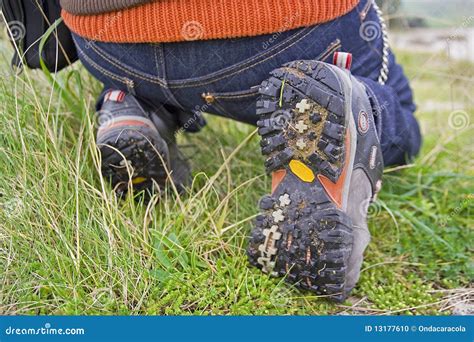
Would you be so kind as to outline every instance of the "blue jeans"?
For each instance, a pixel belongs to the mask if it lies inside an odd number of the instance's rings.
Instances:
[[[271,71],[290,61],[308,59],[331,62],[334,51],[339,50],[353,54],[352,74],[365,84],[373,105],[384,157],[385,165],[402,164],[419,152],[421,138],[418,124],[414,116],[415,107],[409,83],[401,67],[396,62],[393,53],[389,57],[389,74],[387,83],[383,86],[377,82],[382,63],[382,49],[383,45],[379,18],[368,0],[362,0],[354,10],[335,20],[319,25],[253,37],[203,41],[191,41],[174,43],[124,44],[96,42],[74,35],[80,58],[85,67],[108,89],[113,88],[130,92],[143,101],[176,114],[181,125],[187,126],[187,120],[192,123],[196,112],[207,112],[235,119],[246,123],[255,124],[257,120],[255,111],[258,87]],[[363,32],[369,25],[376,29],[371,32]]]

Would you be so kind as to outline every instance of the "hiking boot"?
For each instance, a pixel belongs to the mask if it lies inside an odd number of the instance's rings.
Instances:
[[[110,180],[114,189],[119,196],[125,196],[132,187],[135,193],[144,193],[148,195],[164,189],[171,179],[180,192],[190,183],[190,168],[178,149],[175,137],[177,125],[171,113],[167,112],[165,108],[155,111],[141,103],[132,95],[118,90],[111,90],[105,94],[101,109],[98,113],[99,127],[97,133],[97,142],[102,158],[101,172],[105,179]]]
[[[262,152],[267,158],[265,163],[266,171],[272,174],[272,193],[262,198],[259,203],[262,213],[257,217],[248,248],[249,259],[251,264],[274,276],[285,276],[286,280],[301,288],[341,301],[345,299],[358,280],[364,251],[370,239],[366,221],[368,206],[380,189],[383,163],[379,140],[375,127],[372,108],[364,86],[347,71],[326,63],[314,61],[296,61],[272,72],[270,78],[262,83],[257,104],[258,123]]]

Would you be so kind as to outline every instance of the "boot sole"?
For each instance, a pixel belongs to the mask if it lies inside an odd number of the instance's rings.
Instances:
[[[145,127],[125,127],[127,128],[112,129],[101,136],[97,143],[102,158],[101,171],[103,176],[110,181],[116,192],[120,196],[124,196],[128,193],[130,181],[136,194],[142,192],[149,195],[164,188],[168,176],[163,161],[168,164],[168,149],[165,141],[154,131]]]
[[[267,173],[284,170],[285,177],[271,195],[264,196],[260,201],[261,214],[257,217],[248,248],[248,254],[251,264],[274,276],[285,276],[286,280],[305,290],[310,290],[318,294],[330,296],[332,300],[341,301],[347,296],[344,290],[347,266],[352,244],[352,227],[351,220],[330,197],[320,181],[320,174],[335,183],[341,175],[345,164],[352,162],[345,157],[346,130],[350,123],[351,115],[345,115],[348,111],[344,96],[346,92],[334,71],[326,64],[308,61],[298,61],[271,73],[272,77],[262,83],[257,109],[259,133],[261,137],[262,154],[267,157],[265,164]]]

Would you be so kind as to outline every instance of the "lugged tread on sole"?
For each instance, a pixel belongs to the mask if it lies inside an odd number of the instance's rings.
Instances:
[[[101,139],[98,145],[102,160],[101,171],[104,177],[110,181],[113,187],[117,191],[118,195],[123,196],[128,192],[128,184],[134,179],[142,179],[141,182],[133,185],[135,192],[147,191],[152,192],[157,185],[161,187],[165,186],[168,175],[162,161],[167,159],[164,151],[160,151],[158,143],[151,137],[134,130],[121,131],[120,135],[112,135]],[[125,164],[125,160],[130,164],[128,168]]]
[[[274,76],[265,82],[261,89],[274,89],[270,91],[261,92],[261,98],[257,103],[257,114],[262,118],[258,121],[259,133],[262,137],[262,153],[269,156],[265,165],[268,173],[285,166],[288,160],[288,156],[295,157],[302,161],[316,172],[321,173],[333,181],[337,179],[342,171],[343,165],[345,128],[344,123],[344,104],[343,95],[330,93],[317,81],[304,74],[296,75],[290,68],[281,68],[273,72]],[[298,109],[298,105],[307,100],[307,105],[311,108],[302,113]],[[320,149],[317,157],[311,156],[315,153],[308,153],[312,147]],[[275,92],[276,87],[280,85],[280,92]],[[288,143],[284,143],[280,136],[281,134]],[[282,146],[287,147],[281,155]],[[275,118],[281,116],[280,122]],[[272,82],[278,83],[270,86]],[[278,138],[272,138],[275,134]],[[272,96],[267,94],[277,94]]]
[[[248,249],[248,255],[251,264],[274,276],[285,276],[286,280],[301,288],[325,295],[339,301],[344,299],[344,283],[347,270],[346,265],[351,252],[352,240],[352,226],[350,218],[336,207],[324,191],[317,187],[310,189],[311,193],[305,195],[296,188],[289,188],[285,185],[273,194],[262,197],[259,205],[262,213],[256,218]],[[340,175],[344,164],[345,109],[344,104],[344,95],[338,79],[330,70],[318,63],[305,64],[296,62],[271,72],[272,76],[261,84],[260,99],[257,103],[257,112],[260,118],[257,124],[261,139],[262,153],[267,156],[265,166],[268,173],[281,169],[288,169],[289,160],[297,159],[312,169],[315,174],[322,174],[335,182]],[[278,202],[282,193],[289,194],[290,201]],[[274,120],[278,115],[286,120]]]

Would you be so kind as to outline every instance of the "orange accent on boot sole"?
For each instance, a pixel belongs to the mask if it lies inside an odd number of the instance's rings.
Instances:
[[[349,166],[348,163],[348,156],[350,156],[350,150],[351,146],[350,139],[350,135],[349,130],[347,134],[346,133],[345,146],[346,151],[345,153],[344,166],[340,176],[336,182],[336,183],[333,182],[324,175],[318,174],[318,179],[321,183],[326,192],[333,202],[341,209],[342,207],[342,199],[344,183],[347,175],[347,171]]]
[[[291,160],[289,164],[289,166],[292,172],[300,179],[305,182],[313,182],[315,178],[315,176],[312,170],[306,165],[300,161],[296,160]]]
[[[277,170],[272,173],[272,194],[278,186],[286,175],[286,170],[284,169],[280,169],[282,170]]]
[[[150,126],[141,121],[137,120],[123,120],[125,121],[120,121],[112,124],[106,127],[98,129],[101,130],[108,130],[114,128],[125,126],[133,126],[148,127]]]

